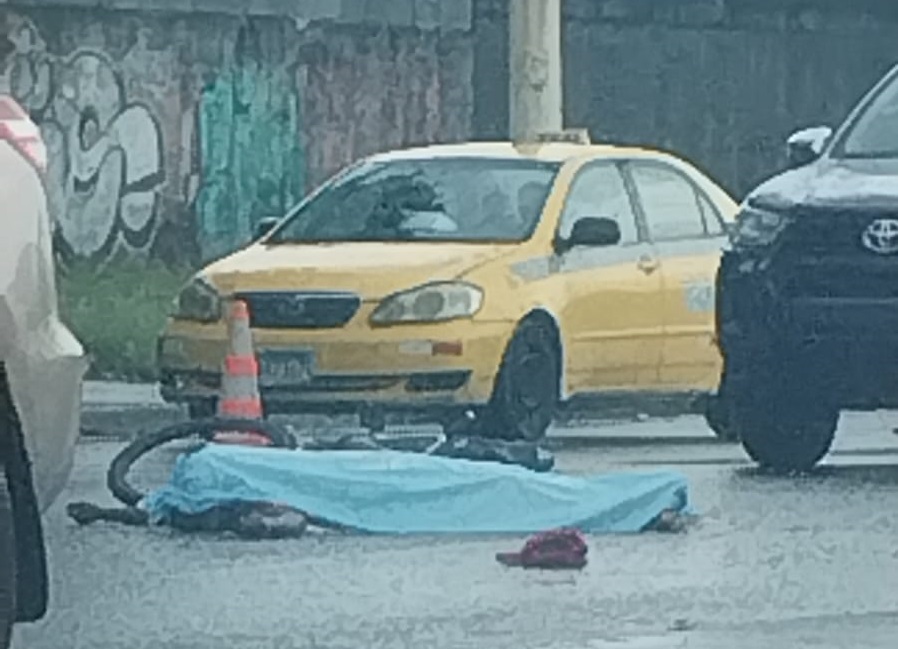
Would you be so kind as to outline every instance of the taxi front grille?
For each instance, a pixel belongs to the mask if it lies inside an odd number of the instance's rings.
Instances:
[[[234,296],[246,302],[249,309],[251,327],[277,329],[313,329],[342,327],[356,314],[361,304],[361,298],[353,293],[326,292],[260,291],[240,293]]]

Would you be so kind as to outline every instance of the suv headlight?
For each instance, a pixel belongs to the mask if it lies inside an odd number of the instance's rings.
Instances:
[[[414,322],[434,322],[472,316],[481,308],[483,293],[481,289],[473,285],[462,282],[436,282],[417,287],[385,298],[374,311],[370,319],[373,324],[379,325]]]
[[[200,276],[190,281],[181,291],[174,302],[172,316],[177,319],[205,322],[214,322],[219,320],[221,316],[221,299],[215,288]]]
[[[780,213],[752,206],[746,204],[738,214],[731,238],[733,244],[737,246],[752,247],[763,247],[772,244],[787,225],[789,221],[788,217]]]

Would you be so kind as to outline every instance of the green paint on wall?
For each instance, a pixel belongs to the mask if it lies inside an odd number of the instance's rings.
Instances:
[[[244,245],[250,240],[256,223],[265,216],[281,215],[302,197],[305,184],[305,167],[301,141],[299,104],[290,75],[285,70],[267,69],[254,61],[219,75],[202,93],[199,110],[199,135],[201,182],[197,202],[200,244],[204,261],[220,257]]]

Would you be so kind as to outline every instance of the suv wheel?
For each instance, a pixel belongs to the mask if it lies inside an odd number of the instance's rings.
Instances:
[[[722,385],[717,394],[710,395],[707,401],[704,415],[706,422],[718,439],[725,442],[739,442],[740,438],[729,396],[725,387]]]
[[[757,368],[743,376],[738,385],[731,383],[728,387],[730,423],[738,433],[744,448],[750,457],[764,468],[783,473],[804,472],[813,468],[830,450],[839,420],[839,408],[828,397],[827,390],[815,382],[811,373],[799,371],[788,362],[784,368],[781,360],[770,365],[769,369],[762,372]]]

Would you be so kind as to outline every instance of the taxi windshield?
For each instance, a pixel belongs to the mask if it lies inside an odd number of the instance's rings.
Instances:
[[[431,240],[473,242],[517,242],[527,239],[534,231],[560,163],[531,160],[473,157],[448,157],[365,162],[340,175],[297,207],[292,215],[268,240],[268,244],[361,241],[383,242]]]

